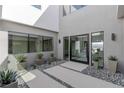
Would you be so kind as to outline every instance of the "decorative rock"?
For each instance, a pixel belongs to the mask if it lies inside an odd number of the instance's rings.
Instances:
[[[108,82],[109,82],[122,86],[124,86],[124,75],[120,73],[112,73],[110,72],[106,69],[98,69],[98,70],[93,67],[93,66],[89,66],[81,72],[84,74],[89,75],[94,77],[97,78],[104,80]],[[123,80],[123,81],[122,82],[122,80]]]

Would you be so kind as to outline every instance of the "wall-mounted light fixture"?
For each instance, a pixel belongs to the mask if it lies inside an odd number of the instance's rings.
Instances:
[[[59,43],[60,45],[61,41],[59,38]]]
[[[111,39],[112,41],[116,41],[116,34],[114,33],[111,34]]]

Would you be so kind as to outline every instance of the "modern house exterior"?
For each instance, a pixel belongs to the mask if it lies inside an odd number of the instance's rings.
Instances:
[[[74,11],[73,6],[64,6],[64,15],[60,12],[60,27],[59,34],[58,36],[61,41],[61,42],[58,46],[58,57],[63,58],[64,58],[64,56],[69,58],[69,60],[76,61],[83,63],[91,64],[93,61],[92,54],[99,48],[101,52],[102,61],[104,61],[104,67],[108,68],[107,67],[108,63],[108,57],[112,55],[117,57],[119,61],[118,67],[118,71],[124,72],[123,65],[124,67],[124,61],[123,57],[124,53],[123,47],[124,43],[123,38],[124,37],[123,30],[124,25],[123,22],[124,22],[123,17],[123,13],[124,7],[120,5],[121,6],[115,5],[102,5],[100,6],[91,5],[87,6],[82,6],[82,8],[77,8],[77,10],[75,10]],[[68,48],[64,48],[69,51],[67,52],[63,50],[64,42],[68,42]],[[84,39],[84,47],[83,44],[81,46],[81,37],[83,41]],[[74,54],[78,56],[78,58],[73,58]],[[61,7],[60,10],[61,11],[63,11],[63,7]],[[83,52],[79,51],[82,47],[82,51]],[[73,53],[77,51],[79,52],[77,53]],[[65,55],[63,54],[64,52],[65,54]]]
[[[25,54],[28,58],[28,62],[32,63],[35,61],[33,60],[37,53],[41,52],[43,53],[45,58],[47,58],[48,57],[50,53],[54,53],[57,58],[59,59],[70,60],[75,62],[79,62],[83,64],[92,65],[93,61],[93,54],[94,54],[98,51],[100,51],[101,63],[101,67],[105,67],[107,68],[108,61],[108,57],[111,56],[115,56],[118,58],[119,62],[117,71],[124,73],[124,48],[123,50],[124,43],[123,39],[124,35],[124,19],[123,21],[124,13],[124,6],[116,5],[103,5],[99,6],[95,5],[66,5],[62,6],[49,6],[42,15],[38,18],[37,22],[33,25],[26,24],[3,18],[2,11],[3,6],[0,6],[0,18],[1,16],[0,25],[0,64],[4,64],[5,59],[7,58],[9,54]]]

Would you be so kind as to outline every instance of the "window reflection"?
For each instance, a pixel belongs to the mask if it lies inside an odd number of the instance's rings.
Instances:
[[[29,47],[30,45],[29,50],[31,52],[40,52],[42,49],[42,37],[41,36],[33,35],[29,35]]]
[[[70,43],[71,41],[70,45],[71,43],[70,47],[71,45],[71,60],[79,61],[84,63],[88,63],[88,59],[89,61],[88,56],[89,56],[88,53],[88,35],[82,35],[78,36],[72,36],[71,39]]]
[[[9,32],[9,45],[8,43],[9,47],[8,45],[9,51],[8,49],[9,54],[15,54],[28,53],[32,53],[46,51],[53,51],[53,37],[51,37],[36,35],[26,34],[13,32]]]
[[[15,54],[22,53],[27,53],[28,51],[28,35],[17,33],[19,34],[15,33],[11,33],[10,35],[9,33],[9,53]]]
[[[71,7],[71,12],[78,10],[86,6],[87,5],[73,5],[69,6]]]
[[[52,51],[53,49],[53,39],[54,38],[50,37],[43,36],[43,51]]]
[[[65,16],[69,14],[82,8],[86,6],[87,5],[63,5],[63,16]]]
[[[93,59],[98,58],[99,58],[99,67],[103,67],[104,65],[104,32],[102,31],[100,32],[92,33],[91,37],[92,43],[91,41],[92,45],[92,63],[94,63]]]

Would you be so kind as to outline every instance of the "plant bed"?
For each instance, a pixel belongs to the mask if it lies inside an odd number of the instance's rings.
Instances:
[[[124,78],[124,75],[121,73],[112,73],[106,69],[105,68],[103,69],[95,69],[94,66],[89,66],[80,73],[85,74],[99,79],[104,80],[108,82],[110,82],[117,85],[124,86],[124,80],[123,82]]]
[[[14,82],[13,82],[9,84],[6,85],[5,83],[2,87],[3,88],[18,88],[18,82],[16,81]]]

